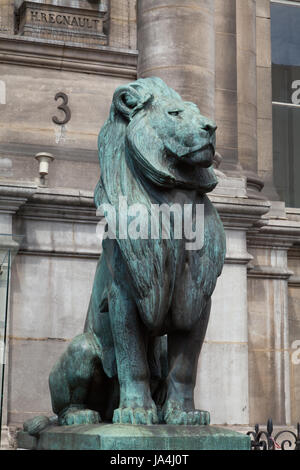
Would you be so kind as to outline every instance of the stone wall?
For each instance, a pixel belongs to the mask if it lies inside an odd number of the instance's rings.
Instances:
[[[3,124],[0,131],[0,154],[1,160],[0,173],[9,170],[10,176],[17,180],[33,180],[37,175],[38,166],[33,156],[42,150],[54,154],[55,160],[50,169],[49,186],[88,189],[95,185],[99,173],[97,153],[97,135],[108,114],[113,92],[117,85],[136,79],[136,43],[135,2],[101,1],[92,2],[88,1],[83,2],[65,1],[52,1],[16,2],[15,8],[29,4],[60,8],[72,7],[76,11],[109,11],[110,27],[107,32],[108,36],[108,46],[88,44],[83,40],[80,45],[55,39],[55,33],[50,42],[43,38],[27,36],[7,30],[0,38],[1,83],[5,88],[5,104],[2,108]],[[14,22],[13,2],[0,2],[0,18],[6,25]],[[59,92],[66,94],[71,118],[65,125],[58,125],[53,120],[54,115],[61,123],[65,117],[65,112],[57,108],[63,104],[62,98],[54,99]]]
[[[24,233],[24,242],[13,266],[11,285],[11,301],[5,387],[5,405],[3,424],[16,425],[33,415],[51,413],[48,379],[49,371],[71,338],[82,331],[100,247],[96,234],[97,219],[93,199],[93,191],[100,174],[97,152],[97,135],[109,113],[113,92],[117,86],[135,79],[137,62],[136,41],[135,2],[64,1],[32,2],[44,5],[78,8],[79,13],[85,8],[95,11],[105,4],[109,6],[110,26],[107,45],[68,42],[52,38],[24,36],[14,26],[18,20],[14,13],[23,2],[0,2],[0,43],[1,83],[5,85],[5,100],[1,101],[0,158],[0,225],[2,233]],[[37,189],[40,184],[38,163],[33,157],[42,150],[52,154],[56,159],[51,163],[45,187]],[[65,125],[58,125],[52,120],[55,115],[60,122],[65,119],[65,113],[57,107],[62,104],[62,98],[54,99],[60,91],[67,96],[71,118]],[[24,207],[30,193],[36,195]],[[32,191],[26,190],[29,180]]]
[[[57,190],[44,189],[37,193],[19,213],[15,223],[20,226],[14,228],[25,235],[25,241],[13,267],[12,280],[9,365],[8,380],[10,387],[8,410],[8,423],[19,423],[31,416],[51,413],[51,403],[48,385],[48,377],[51,369],[72,338],[82,332],[96,265],[100,251],[100,243],[96,235],[98,219],[95,215],[92,192]]]
[[[32,180],[38,176],[38,164],[34,157],[40,151],[51,152],[56,160],[51,164],[48,183],[52,187],[62,187],[88,189],[95,186],[99,173],[97,150],[97,138],[99,130],[108,115],[113,92],[116,87],[134,77],[134,69],[125,76],[111,76],[108,81],[105,75],[94,73],[87,74],[83,71],[49,69],[42,66],[43,57],[37,67],[20,65],[11,63],[1,64],[1,78],[6,84],[6,104],[2,114],[3,122],[0,131],[0,155],[11,160],[13,178],[19,180]],[[71,114],[71,120],[64,125],[56,125],[52,119],[55,115],[60,120],[64,119],[65,113],[57,108],[63,101],[59,98],[56,102],[55,97],[58,92],[64,92],[68,97],[68,104]],[[56,48],[53,52],[53,62],[60,63],[62,51]],[[79,54],[69,60],[87,64]],[[100,70],[102,65],[97,55],[93,61],[93,68],[98,62]],[[127,57],[119,53],[109,55],[113,57],[118,55],[124,63]],[[3,50],[7,45],[7,41],[3,41]],[[35,44],[30,51],[34,55]],[[28,50],[28,43],[23,46]],[[49,60],[50,50],[47,59]]]

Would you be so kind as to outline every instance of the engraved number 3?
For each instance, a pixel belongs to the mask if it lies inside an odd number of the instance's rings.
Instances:
[[[68,97],[65,93],[61,92],[58,92],[55,96],[55,98],[56,102],[60,97],[62,100],[62,104],[58,106],[58,109],[64,112],[65,113],[65,117],[63,120],[59,120],[56,116],[53,116],[52,119],[55,124],[62,125],[66,124],[70,120],[71,116],[71,112],[69,107],[68,106]]]

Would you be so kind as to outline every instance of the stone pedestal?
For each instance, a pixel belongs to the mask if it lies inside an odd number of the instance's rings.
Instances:
[[[33,437],[22,431],[17,434],[18,448],[37,450],[170,450],[250,450],[250,437],[227,429],[210,426],[184,426],[154,425],[150,426],[134,425],[99,424],[101,425],[90,425],[50,427],[43,431],[38,438]]]

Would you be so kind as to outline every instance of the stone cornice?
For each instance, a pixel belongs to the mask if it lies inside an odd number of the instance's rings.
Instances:
[[[253,256],[250,254],[246,252],[243,254],[242,254],[239,252],[235,253],[229,252],[226,253],[225,264],[232,264],[237,265],[235,264],[244,265],[248,265],[248,264],[252,259],[253,261]]]
[[[97,223],[100,220],[96,213],[92,191],[87,191],[59,188],[55,189],[49,188],[38,188],[36,192],[32,195],[26,204],[18,214],[25,218],[38,219],[53,219],[69,221],[73,219]],[[269,210],[269,202],[239,198],[232,198],[214,195],[209,196],[217,209],[226,228],[233,230],[249,229],[254,226],[259,226],[263,223],[261,217]]]
[[[294,245],[293,246],[289,251],[288,254],[289,259],[294,259],[298,261],[299,260],[300,262],[300,241],[299,239],[299,243]]]
[[[94,224],[98,224],[101,219],[96,213],[92,191],[88,191],[63,188],[59,188],[37,187],[30,195],[26,203],[20,209],[17,214],[20,219],[35,220],[42,222],[53,222]],[[258,228],[262,222],[262,215],[266,213],[269,209],[269,203],[265,201],[243,198],[223,196],[214,194],[209,197],[218,210],[222,220],[226,229],[235,230],[250,230],[254,227]],[[47,253],[54,256],[64,256],[97,257],[100,252],[87,252],[83,251],[79,253],[73,251],[73,249],[69,252],[65,249],[53,252],[49,249],[38,247],[32,245],[24,246],[21,253],[28,254],[42,255]],[[251,254],[229,251],[226,257],[226,264],[236,264],[247,265],[253,258]]]
[[[25,219],[38,220],[48,220],[64,222],[91,223],[97,224],[101,218],[96,215],[96,209],[94,204],[93,193],[89,191],[77,190],[60,188],[56,189],[48,188],[38,188],[35,194],[34,193],[25,206],[19,211],[18,215]]]
[[[286,219],[268,219],[265,223],[260,229],[261,230],[251,233],[251,231],[248,235],[249,246],[252,245],[257,248],[262,248],[275,247],[278,249],[282,249],[286,250],[292,247],[296,243],[300,241],[300,222],[295,221]]]
[[[261,265],[257,266],[256,265],[254,266],[250,264],[248,267],[248,278],[270,279],[283,280],[288,280],[293,274],[293,272],[287,269],[279,267],[265,266]]]
[[[66,188],[43,188],[39,187],[31,195],[26,204],[18,213],[21,217],[29,219],[71,221],[94,223],[98,223],[100,217],[96,215],[96,211],[92,191],[75,190]],[[269,203],[266,201],[256,200],[252,200],[245,198],[233,198],[216,195],[210,195],[211,200],[217,209],[226,229],[235,230],[248,230],[254,227],[259,227],[268,221],[262,219],[262,215],[269,211]]]
[[[68,43],[61,41],[47,40],[17,36],[10,36],[1,34],[0,37],[0,63],[62,70],[74,72],[89,73],[100,75],[105,75],[130,79],[136,79],[137,73],[137,64],[138,52],[134,50],[120,49],[103,46],[91,46]]]
[[[85,190],[64,188],[55,188],[43,187],[39,186],[37,190],[32,197],[30,201],[42,204],[54,203],[58,205],[66,204],[78,206],[85,206],[90,207],[94,206],[93,197],[93,192]]]
[[[27,248],[26,246],[19,250],[18,255],[25,255],[46,257],[72,258],[89,259],[93,259],[97,260],[102,251],[101,245],[99,242],[99,250],[94,252],[90,251],[83,251],[79,252],[77,251],[59,250],[57,249],[54,251],[50,249],[31,248],[33,247]]]
[[[225,228],[233,230],[242,230],[240,229],[248,230],[254,227],[259,227],[265,224],[267,222],[261,217],[268,212],[270,207],[269,201],[244,198],[234,198],[211,195],[210,199],[217,209],[219,213]]]
[[[291,276],[288,283],[289,287],[300,288],[300,276],[298,276],[292,275],[294,276]]]
[[[14,214],[18,211],[21,206],[25,204],[30,197],[36,192],[37,186],[33,183],[6,181],[0,179],[0,213],[10,214]]]
[[[300,208],[286,208],[286,216],[289,221],[291,221],[298,222],[300,225]],[[299,248],[300,246],[300,238],[299,240]]]

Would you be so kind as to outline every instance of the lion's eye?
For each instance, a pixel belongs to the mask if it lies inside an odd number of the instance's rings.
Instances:
[[[175,110],[173,111],[169,111],[168,114],[174,116],[179,116],[182,111],[180,110]]]

